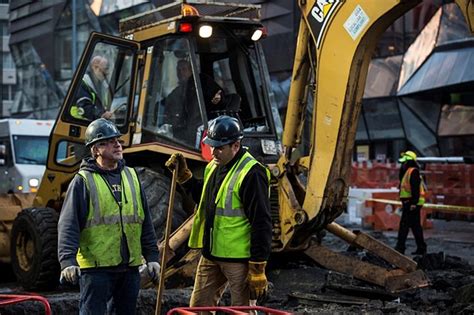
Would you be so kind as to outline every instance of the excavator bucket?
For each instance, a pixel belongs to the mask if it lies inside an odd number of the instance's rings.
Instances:
[[[311,245],[305,252],[309,257],[325,267],[346,274],[350,274],[356,278],[384,287],[388,292],[397,293],[406,290],[425,287],[429,286],[429,281],[425,273],[421,270],[417,269],[417,264],[411,259],[403,255],[381,242],[362,232],[354,233],[335,223],[331,223],[325,228],[330,232],[346,241],[353,246],[364,249],[371,253],[376,255],[388,262],[393,268],[387,268],[361,261],[355,258],[334,252],[322,245],[318,244]]]

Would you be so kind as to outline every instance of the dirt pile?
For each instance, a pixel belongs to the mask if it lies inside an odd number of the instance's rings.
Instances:
[[[268,273],[273,285],[266,305],[278,309],[283,309],[300,314],[311,314],[332,312],[355,313],[415,313],[419,312],[442,313],[472,314],[474,310],[474,268],[465,259],[440,253],[427,254],[425,257],[414,257],[421,269],[425,271],[431,282],[431,287],[408,291],[397,295],[388,294],[381,288],[318,267],[310,260],[301,259],[296,263],[289,263],[286,267],[272,270]]]

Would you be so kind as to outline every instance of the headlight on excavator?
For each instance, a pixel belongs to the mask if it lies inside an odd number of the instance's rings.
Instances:
[[[213,30],[212,26],[211,26],[207,24],[202,24],[199,28],[199,36],[202,38],[208,38],[212,36]]]
[[[252,41],[256,41],[260,40],[264,32],[263,33],[263,29],[262,29],[258,28],[260,29],[255,29],[251,37]]]
[[[28,182],[29,186],[31,192],[36,192],[38,188],[39,184],[39,179],[35,178],[30,178]]]

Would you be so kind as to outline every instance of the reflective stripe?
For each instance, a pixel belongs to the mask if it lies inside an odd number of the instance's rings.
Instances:
[[[91,172],[84,170],[83,172],[87,178],[87,182],[90,183],[89,192],[91,201],[93,205],[93,209],[89,209],[93,212],[93,218],[87,221],[85,227],[90,227],[99,225],[103,225],[120,223],[120,215],[114,215],[105,217],[101,217],[99,209],[99,197],[96,184],[94,180]],[[133,210],[133,215],[123,216],[123,223],[131,223],[142,222],[138,215],[137,194],[132,175],[129,169],[126,166],[124,169],[130,189],[132,194]]]
[[[246,157],[239,165],[235,171],[232,172],[234,172],[227,189],[225,204],[225,209],[228,209],[232,211],[232,198],[235,184],[240,173],[247,163],[251,161],[253,159],[250,157]],[[224,210],[223,215],[226,216],[242,216],[240,215],[227,215],[225,214],[229,212]]]
[[[120,215],[115,215],[111,216],[103,217],[99,218],[98,222],[87,221],[85,227],[89,228],[94,226],[105,225],[109,225],[120,224]],[[137,222],[136,217],[132,215],[127,215],[129,216],[123,216],[121,221],[125,224],[132,224]]]
[[[92,173],[89,171],[84,170],[83,173],[85,174],[87,181],[88,185],[90,186],[89,189],[90,198],[93,206],[89,211],[93,211],[93,215],[92,219],[88,220],[86,223],[86,227],[94,226],[100,224],[101,218],[99,209],[99,197],[97,191],[97,187],[95,181],[94,181]]]
[[[224,216],[229,217],[245,217],[245,214],[242,208],[232,209],[230,209],[216,208],[216,215]]]
[[[137,193],[135,189],[134,181],[133,180],[132,175],[127,167],[125,167],[124,170],[130,187],[132,195],[133,207],[133,214],[137,219],[138,221],[138,214],[137,197]]]
[[[81,97],[83,98],[79,98],[76,102],[76,104],[78,104],[82,102],[83,101],[88,101],[92,103],[93,103],[93,99],[92,101],[89,97]]]

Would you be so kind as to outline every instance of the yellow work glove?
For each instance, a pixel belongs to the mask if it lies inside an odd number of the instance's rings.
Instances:
[[[266,261],[260,262],[255,262],[249,261],[248,281],[250,292],[250,300],[257,300],[265,297],[267,290],[267,280],[265,272]]]
[[[185,160],[184,156],[180,153],[175,153],[171,155],[171,156],[165,164],[166,167],[171,171],[173,171],[178,165],[177,183],[181,184],[185,183],[187,181],[193,176],[192,173],[187,166],[186,160]]]

